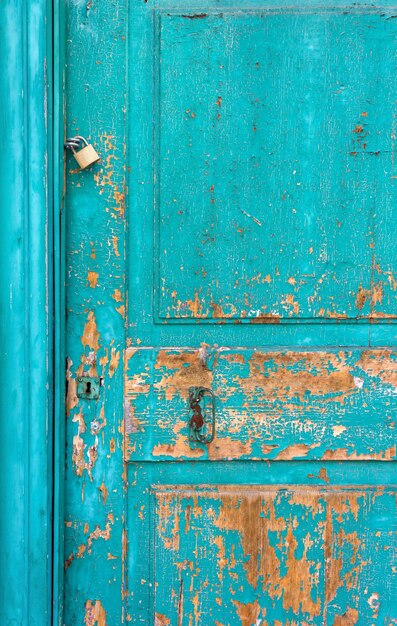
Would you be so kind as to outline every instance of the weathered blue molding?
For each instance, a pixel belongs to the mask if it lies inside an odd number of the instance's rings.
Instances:
[[[0,289],[1,293],[0,344],[2,379],[0,397],[0,581],[0,621],[2,625],[41,626],[52,622],[51,590],[52,582],[52,511],[53,361],[53,221],[51,215],[53,203],[52,142],[52,3],[45,0],[4,0],[0,6],[0,62],[2,70],[0,77],[0,221]]]

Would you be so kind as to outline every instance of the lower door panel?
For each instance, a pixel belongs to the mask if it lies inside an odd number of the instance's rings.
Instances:
[[[127,551],[127,577],[131,584],[128,592],[127,623],[162,626],[279,626],[397,624],[397,507],[394,463],[368,462],[325,462],[241,462],[130,463],[128,471],[129,484],[127,526],[134,529]]]

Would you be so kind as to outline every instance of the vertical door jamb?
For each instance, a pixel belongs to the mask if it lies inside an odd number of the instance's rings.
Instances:
[[[0,624],[51,625],[53,614],[52,589],[54,576],[53,561],[54,546],[53,535],[53,435],[58,432],[54,425],[54,399],[59,400],[54,373],[58,366],[54,358],[54,332],[58,322],[54,317],[54,235],[58,229],[58,219],[54,217],[54,176],[53,163],[54,147],[53,68],[53,8],[57,5],[50,0],[4,0],[0,6],[1,59],[0,102],[2,123],[0,161],[0,291],[1,297],[0,353],[2,360],[2,381],[0,397],[0,490],[2,494],[0,517],[0,577],[2,581],[0,603]],[[60,549],[59,537],[55,537],[55,553]],[[58,278],[55,289],[61,289]]]

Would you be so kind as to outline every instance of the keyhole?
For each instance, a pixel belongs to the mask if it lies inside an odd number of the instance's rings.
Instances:
[[[92,382],[88,381],[86,383],[86,393],[89,394],[90,394],[91,390],[91,383]]]

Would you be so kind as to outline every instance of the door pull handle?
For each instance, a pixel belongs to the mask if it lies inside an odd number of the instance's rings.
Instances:
[[[192,387],[189,391],[189,441],[208,444],[214,440],[216,427],[215,406],[215,397],[213,393],[210,389],[203,387]]]

